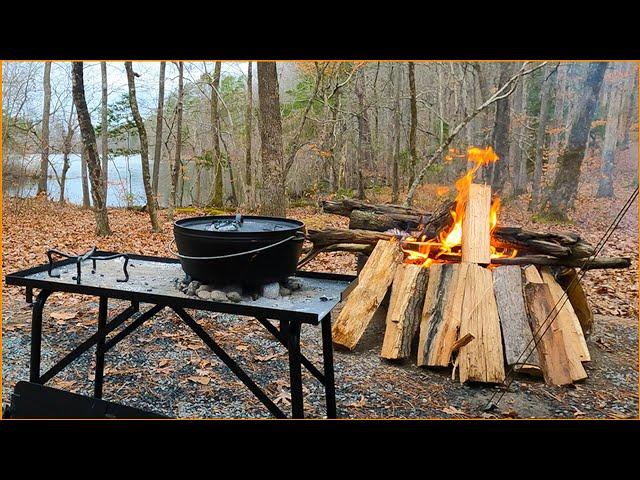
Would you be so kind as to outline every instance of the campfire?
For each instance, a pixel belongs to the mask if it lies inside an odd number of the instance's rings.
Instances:
[[[350,216],[350,230],[329,230],[309,233],[314,246],[303,262],[324,251],[352,251],[368,257],[359,275],[358,285],[351,293],[333,327],[333,342],[353,350],[374,317],[380,314],[387,319],[381,357],[392,360],[408,358],[415,350],[417,365],[429,367],[453,367],[452,378],[457,374],[460,382],[504,383],[507,367],[524,374],[543,375],[547,383],[557,385],[569,384],[587,378],[583,363],[591,360],[585,337],[592,325],[593,316],[582,287],[575,279],[576,269],[590,259],[589,268],[624,268],[630,266],[627,258],[592,258],[595,249],[576,234],[530,232],[517,227],[504,227],[499,224],[500,199],[492,194],[490,186],[474,182],[480,168],[499,160],[491,147],[483,149],[473,147],[468,150],[467,157],[474,165],[455,183],[457,194],[455,201],[432,213],[394,205],[370,205],[351,200],[324,203],[324,211]]]

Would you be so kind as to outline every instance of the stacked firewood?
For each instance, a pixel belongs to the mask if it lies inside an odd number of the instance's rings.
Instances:
[[[583,363],[591,359],[585,339],[591,328],[593,316],[580,282],[574,281],[577,274],[574,267],[581,267],[594,253],[593,247],[573,233],[545,234],[512,227],[497,227],[490,236],[488,218],[491,194],[489,187],[473,184],[470,190],[462,230],[463,238],[460,251],[450,256],[448,263],[434,263],[427,267],[404,262],[402,244],[405,231],[414,236],[423,233],[431,238],[448,225],[450,204],[431,214],[394,205],[370,205],[352,200],[324,203],[325,211],[349,216],[352,229],[309,232],[313,247],[306,258],[311,258],[319,252],[340,250],[357,252],[368,257],[359,275],[358,284],[348,297],[333,327],[333,342],[349,349],[355,348],[374,316],[384,315],[387,322],[380,356],[392,360],[410,357],[417,336],[416,365],[431,367],[453,367],[452,378],[457,373],[461,382],[503,383],[507,367],[526,374],[542,375],[548,384],[563,385],[587,378]],[[627,258],[592,259],[588,268],[622,268],[630,266]],[[490,244],[503,248],[517,248],[520,254],[513,258],[490,258]]]

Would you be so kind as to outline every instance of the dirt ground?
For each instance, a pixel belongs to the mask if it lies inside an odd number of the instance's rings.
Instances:
[[[588,379],[571,387],[547,387],[541,380],[519,375],[505,392],[501,387],[461,385],[451,380],[449,370],[439,371],[415,367],[415,358],[399,363],[379,358],[383,325],[381,318],[376,320],[355,352],[335,351],[338,416],[345,418],[467,418],[471,417],[566,418],[636,418],[638,414],[638,320],[637,307],[638,214],[636,202],[614,233],[601,255],[633,257],[631,269],[592,271],[582,281],[596,316],[594,330],[588,340],[592,361],[586,365]],[[107,354],[104,398],[176,417],[269,417],[268,412],[211,352],[171,313],[162,313]],[[3,270],[5,274],[44,262],[47,247],[80,253],[96,244],[100,249],[166,256],[172,237],[171,223],[165,219],[162,234],[150,234],[146,214],[124,210],[109,211],[114,234],[106,238],[94,238],[92,212],[68,205],[60,205],[41,199],[21,200],[3,199]],[[289,407],[286,353],[254,319],[224,314],[203,314],[197,318],[214,337],[286,411]],[[546,231],[575,231],[595,245],[637,183],[637,157],[631,149],[619,161],[615,199],[594,201],[596,160],[587,160],[582,184],[570,224],[547,223],[533,220],[526,209],[526,198],[505,200],[499,223]],[[55,293],[46,305],[43,347],[43,370],[96,330],[97,299]],[[28,378],[30,323],[31,308],[24,303],[23,290],[3,283],[2,328],[2,402],[7,403],[15,382]],[[90,350],[50,382],[52,386],[79,393],[91,394],[94,353]],[[347,219],[321,213],[316,205],[291,209],[289,216],[305,221],[309,228],[346,227]],[[306,267],[311,270],[355,273],[355,261],[351,254],[322,254]],[[325,415],[321,385],[305,372],[306,414],[318,418]],[[306,325],[303,329],[303,351],[314,363],[321,364],[320,329]],[[415,202],[429,209],[437,202],[434,185],[426,185]],[[503,394],[497,410],[487,413],[482,408]],[[385,201],[385,192],[370,196],[369,201]],[[65,318],[52,318],[52,312],[66,312]],[[125,306],[113,304],[117,311]]]

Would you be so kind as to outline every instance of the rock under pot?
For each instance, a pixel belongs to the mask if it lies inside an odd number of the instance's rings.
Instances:
[[[182,268],[191,278],[207,284],[227,285],[234,283],[251,286],[281,281],[294,274],[300,257],[305,236],[305,227],[303,222],[283,218],[235,215],[237,216],[213,216],[195,217],[178,220],[174,224],[174,235]]]

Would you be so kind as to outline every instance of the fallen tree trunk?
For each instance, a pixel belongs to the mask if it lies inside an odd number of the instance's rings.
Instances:
[[[322,208],[325,213],[330,213],[348,217],[353,210],[357,210],[374,212],[382,214],[392,214],[419,216],[430,216],[431,214],[422,210],[393,204],[369,204],[360,200],[350,199],[344,199],[340,201],[334,201],[324,200],[321,202]]]

